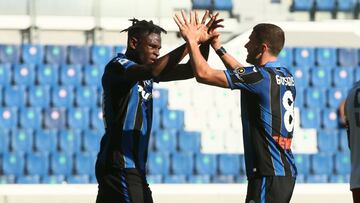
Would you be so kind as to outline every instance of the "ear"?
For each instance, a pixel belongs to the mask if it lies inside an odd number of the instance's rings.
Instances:
[[[131,37],[129,41],[129,45],[132,49],[136,49],[136,48],[138,44],[138,39],[134,38],[136,37]]]
[[[262,46],[262,52],[264,53],[268,51],[269,51],[269,47],[266,43],[262,43],[261,48]]]

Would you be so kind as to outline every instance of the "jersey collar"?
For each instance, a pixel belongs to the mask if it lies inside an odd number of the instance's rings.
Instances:
[[[266,67],[272,67],[270,68],[277,67],[283,67],[283,66],[280,62],[276,61],[272,61],[267,63],[263,66]]]

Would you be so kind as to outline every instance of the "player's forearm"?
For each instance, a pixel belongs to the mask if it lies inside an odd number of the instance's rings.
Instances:
[[[207,79],[208,74],[207,70],[210,68],[206,61],[202,55],[198,46],[197,47],[197,43],[193,42],[189,41],[191,42],[188,42],[188,45],[190,53],[190,59],[192,67],[194,71],[194,74],[198,82],[202,82]]]
[[[231,55],[227,52],[225,53],[224,54],[220,56],[219,54],[219,56],[223,63],[226,67],[226,68],[231,69],[235,69],[241,67],[245,67],[240,63]],[[213,47],[213,48],[215,51],[221,48],[222,47]]]

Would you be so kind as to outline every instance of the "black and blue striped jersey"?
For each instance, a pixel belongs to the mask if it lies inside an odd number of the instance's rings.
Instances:
[[[287,69],[277,62],[270,62],[261,67],[245,67],[232,70],[226,70],[225,72],[229,85],[231,89],[241,89],[241,112],[243,128],[244,154],[245,154],[246,172],[248,178],[262,176],[297,176],[297,171],[291,149],[291,140],[293,136],[294,122],[294,102],[296,95],[296,90],[294,84],[294,78]]]
[[[150,132],[151,132],[153,104],[152,98],[153,80],[139,81],[130,81],[123,72],[134,67],[136,63],[126,58],[125,54],[119,54],[106,65],[102,78],[103,94],[103,98],[102,102],[105,127],[105,133],[101,141],[100,151],[98,157],[98,162],[106,165],[110,167],[121,168],[139,168],[144,174],[147,157]]]

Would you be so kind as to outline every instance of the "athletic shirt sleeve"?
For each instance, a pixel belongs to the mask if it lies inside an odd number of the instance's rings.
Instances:
[[[243,67],[232,70],[229,69],[225,70],[225,74],[228,82],[231,89],[244,89],[254,93],[258,91],[259,87],[260,86],[256,84],[258,84],[263,80],[263,76],[261,72],[259,71],[257,67],[252,66],[250,67]]]

